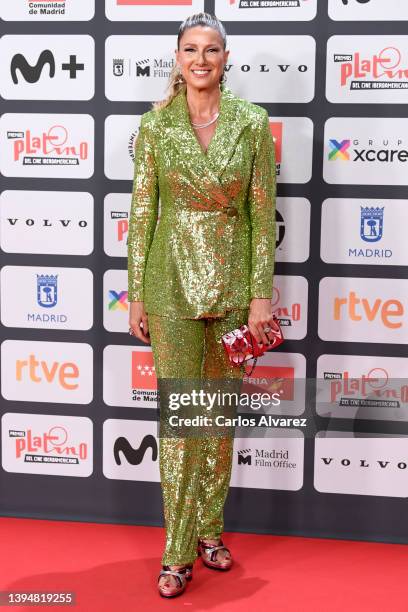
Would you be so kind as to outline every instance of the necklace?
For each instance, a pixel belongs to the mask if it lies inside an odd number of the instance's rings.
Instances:
[[[212,119],[208,122],[201,124],[197,124],[192,122],[192,126],[196,128],[202,128],[206,127],[210,125],[216,121],[219,115],[219,112],[217,112],[214,117],[213,119]]]

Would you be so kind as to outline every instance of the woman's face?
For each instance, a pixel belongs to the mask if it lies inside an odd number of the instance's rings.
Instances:
[[[230,51],[224,51],[222,38],[216,30],[207,26],[196,26],[186,30],[180,40],[179,45],[179,50],[176,50],[176,58],[183,76],[188,86],[195,88],[211,88],[219,85],[219,82]]]

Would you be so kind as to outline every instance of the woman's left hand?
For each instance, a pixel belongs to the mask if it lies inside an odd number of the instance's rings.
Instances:
[[[269,326],[277,331],[277,326],[273,320],[272,300],[268,298],[254,298],[251,300],[248,321],[248,326],[258,343],[266,344],[270,344],[271,340],[271,332],[264,332],[264,328]]]

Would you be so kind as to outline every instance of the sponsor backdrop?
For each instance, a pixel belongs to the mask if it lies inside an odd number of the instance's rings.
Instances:
[[[150,345],[142,345],[128,335],[126,254],[134,146],[142,113],[161,97],[173,62],[178,24],[189,14],[202,10],[214,13],[226,24],[230,54],[226,84],[239,95],[267,108],[275,144],[278,182],[277,239],[274,309],[284,328],[286,343],[260,359],[249,383],[261,385],[264,378],[285,377],[281,406],[264,407],[260,412],[288,417],[307,416],[314,426],[306,432],[302,428],[237,432],[231,486],[226,509],[226,529],[408,542],[404,518],[408,508],[408,384],[408,223],[408,3],[404,0],[275,0],[268,2],[237,0],[15,0],[1,3],[0,73],[1,271],[1,428],[0,515],[160,525],[162,520],[156,428],[157,383]],[[317,377],[320,386],[315,403],[309,403],[307,381]]]

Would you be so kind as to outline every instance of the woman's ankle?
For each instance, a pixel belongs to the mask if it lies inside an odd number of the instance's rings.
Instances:
[[[184,563],[182,564],[164,564],[162,565],[171,569],[169,570],[176,571],[181,570],[186,568],[187,567],[188,567],[192,564]]]

